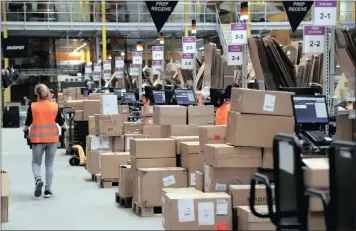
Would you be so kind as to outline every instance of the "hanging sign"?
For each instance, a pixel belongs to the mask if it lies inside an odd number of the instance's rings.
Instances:
[[[248,35],[247,28],[247,24],[245,23],[231,23],[231,42],[234,44],[247,44],[247,39]]]
[[[316,26],[306,26],[304,27],[303,44],[303,53],[323,53],[324,51],[325,32],[325,28],[324,27]]]
[[[130,64],[130,75],[133,76],[139,76],[140,72],[140,65],[136,64]]]
[[[94,65],[93,80],[95,81],[99,81],[101,78],[101,64],[99,63],[95,63]]]
[[[192,36],[188,37],[184,37],[182,38],[183,46],[183,53],[196,53],[196,38],[195,36]]]
[[[105,80],[106,80],[110,79],[111,75],[111,60],[105,60],[103,63],[103,76]]]
[[[228,45],[228,65],[231,66],[242,65],[243,61],[243,58],[242,45]]]
[[[27,58],[28,56],[28,38],[26,37],[10,37],[8,38],[4,38],[3,41],[3,54],[4,58]]]
[[[91,66],[87,65],[85,67],[85,77],[88,78],[92,75],[92,66],[90,65]]]
[[[194,55],[193,53],[182,53],[181,58],[181,62],[182,62],[181,66],[182,70],[191,70],[193,69],[194,61],[193,63]]]
[[[282,1],[282,3],[286,12],[287,16],[293,32],[295,32],[302,21],[310,9],[314,2],[315,1]]]
[[[135,64],[142,65],[143,58],[142,57],[142,52],[132,52],[132,63]]]
[[[152,64],[153,75],[157,75],[161,74],[162,68],[162,61],[154,60],[153,59]]]
[[[162,46],[153,46],[152,49],[152,60],[164,60],[164,47]]]
[[[337,16],[337,1],[315,1],[314,12],[314,25],[317,26],[336,26]]]
[[[119,57],[115,57],[115,66],[116,78],[121,78],[123,77],[124,69],[124,57],[117,56]]]
[[[179,1],[145,1],[147,7],[149,11],[156,28],[159,34],[161,30],[171,14],[176,6],[178,2]]]

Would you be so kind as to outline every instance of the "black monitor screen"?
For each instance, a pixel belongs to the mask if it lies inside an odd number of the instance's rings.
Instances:
[[[294,115],[297,123],[303,124],[312,123],[317,123],[324,124],[329,122],[327,107],[325,97],[312,97],[293,96]]]
[[[124,99],[125,103],[136,103],[136,97],[134,93],[124,93]]]
[[[165,92],[163,91],[153,91],[154,103],[159,104],[165,104],[166,100],[165,99]]]
[[[176,89],[175,91],[174,89],[176,100],[178,105],[193,105],[197,103],[196,101],[197,101],[194,93],[193,90],[187,89]]]

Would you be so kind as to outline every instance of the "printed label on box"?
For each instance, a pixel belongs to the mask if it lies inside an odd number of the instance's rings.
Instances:
[[[153,113],[153,107],[150,107],[149,112],[152,113]]]
[[[229,230],[228,229],[228,225],[223,223],[220,223],[216,224],[216,230],[221,231]]]
[[[190,173],[190,184],[193,186],[197,185],[196,184],[196,173]]]
[[[214,206],[214,202],[199,202],[198,205],[198,225],[214,225],[215,223]]]
[[[182,199],[178,200],[178,214],[179,222],[190,222],[195,221],[194,201],[193,199],[192,199]]]
[[[216,183],[216,188],[215,189],[219,191],[226,191],[227,187],[227,185],[226,184],[222,184]]]
[[[276,96],[272,95],[265,94],[263,109],[265,111],[273,112],[274,111]]]
[[[91,138],[91,149],[94,150],[99,148],[100,146],[100,142],[99,137],[94,137],[96,138]]]
[[[103,149],[109,149],[110,147],[110,143],[108,138],[106,137],[101,137],[100,140],[100,147]]]
[[[176,183],[175,178],[172,174],[171,176],[170,176],[163,178],[163,181],[164,187],[167,187]]]
[[[228,213],[228,201],[225,199],[217,199],[216,204],[217,202],[216,215],[227,215]]]

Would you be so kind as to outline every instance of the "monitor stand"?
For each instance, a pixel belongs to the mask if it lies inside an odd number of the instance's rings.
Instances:
[[[314,126],[304,127],[300,125],[299,125],[297,130],[296,133],[298,136],[303,142],[302,150],[302,154],[322,155],[326,155],[329,148],[333,140],[333,139],[328,136],[325,132],[319,129],[319,127]]]

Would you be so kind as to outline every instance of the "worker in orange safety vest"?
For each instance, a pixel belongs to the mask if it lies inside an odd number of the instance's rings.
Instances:
[[[215,125],[227,125],[228,113],[230,110],[231,105],[230,103],[231,97],[231,93],[232,85],[230,85],[226,87],[226,88],[223,95],[222,94],[221,102],[223,102],[223,104],[217,109],[216,114],[215,121]]]
[[[57,124],[63,128],[68,128],[60,113],[58,106],[55,102],[51,102],[52,94],[46,85],[42,84],[38,84],[35,88],[35,94],[37,97],[37,102],[33,102],[28,109],[24,130],[25,131],[29,130],[29,134],[32,147],[32,166],[35,182],[35,191],[34,193],[35,197],[40,197],[42,193],[42,188],[44,184],[41,178],[41,167],[43,154],[45,153],[46,181],[44,195],[46,199],[52,196],[51,188],[53,176],[53,163],[59,140],[59,129]]]

